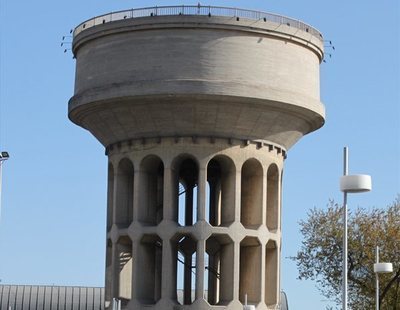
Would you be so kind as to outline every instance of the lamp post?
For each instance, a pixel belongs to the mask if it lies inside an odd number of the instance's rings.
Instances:
[[[243,306],[243,310],[255,310],[255,306],[253,305],[248,305],[247,302],[247,294],[245,294],[245,305]]]
[[[348,148],[344,147],[343,171],[343,175],[340,179],[340,190],[344,193],[343,206],[343,249],[342,290],[342,310],[347,310],[347,302],[348,298],[347,293],[347,272],[348,268],[347,266],[348,246],[347,241],[348,237],[347,220],[347,193],[358,193],[370,191],[372,187],[371,182],[371,177],[368,175],[348,175]]]
[[[376,262],[373,267],[374,268],[374,272],[376,275],[376,310],[379,310],[379,273],[389,273],[393,272],[393,268],[392,263],[379,263],[379,248],[377,245],[376,250]]]
[[[1,218],[1,205],[2,187],[2,166],[3,162],[9,159],[9,153],[4,151],[2,152],[0,152],[0,220]]]

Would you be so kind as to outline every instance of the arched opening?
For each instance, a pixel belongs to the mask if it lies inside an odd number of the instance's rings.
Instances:
[[[126,305],[131,298],[132,288],[132,242],[130,238],[126,236],[122,236],[124,237],[120,237],[117,243],[117,267],[116,265],[117,271],[117,293],[118,291],[117,298],[121,299],[123,304]]]
[[[274,231],[278,228],[279,208],[279,173],[278,168],[274,163],[268,168],[267,175],[267,204],[266,219],[267,227],[270,231]]]
[[[279,274],[278,265],[278,250],[275,241],[270,240],[266,245],[265,256],[265,301],[268,306],[272,306],[278,304],[278,278]]]
[[[140,165],[140,177],[139,181],[140,185],[139,207],[138,213],[139,221],[149,225],[157,225],[163,220],[163,199],[164,177],[164,166],[160,158],[152,155],[145,158]]]
[[[262,223],[262,207],[263,185],[263,170],[261,164],[255,159],[248,159],[242,167],[241,176],[241,222],[245,228],[258,228]]]
[[[234,255],[234,244],[228,235],[213,234],[206,242],[206,253],[205,257],[206,261],[205,270],[205,277],[204,281],[207,293],[206,299],[210,305],[226,305],[233,300],[233,295]]]
[[[199,169],[197,163],[193,159],[189,158],[185,158],[178,161],[175,169],[176,173],[175,180],[175,192],[177,195],[176,200],[176,204],[178,208],[177,217],[177,221],[180,225],[185,226],[190,226],[197,222],[197,208],[198,186],[198,181]]]
[[[144,235],[139,245],[140,249],[138,252],[138,264],[140,267],[137,272],[138,278],[140,280],[140,284],[137,288],[137,297],[142,304],[155,304],[161,297],[162,264],[162,240],[156,235]]]
[[[125,228],[129,226],[133,220],[133,191],[134,173],[134,169],[132,164],[130,160],[125,158],[121,160],[118,166],[117,179],[116,202],[115,223],[121,228]]]
[[[108,165],[108,178],[107,199],[107,232],[110,230],[113,223],[113,213],[114,193],[114,170],[113,166],[110,162]]]
[[[196,254],[197,248],[196,241],[189,235],[179,235],[173,242],[173,247],[176,251],[176,275],[175,279],[177,296],[177,300],[180,304],[185,305],[189,305],[193,303],[195,296],[196,265]]]
[[[232,160],[225,156],[217,156],[210,161],[207,166],[207,179],[208,187],[206,193],[206,217],[212,226],[227,226],[234,221],[234,216],[235,208],[234,210],[235,188],[235,167]]]
[[[249,304],[254,305],[258,304],[261,300],[261,258],[262,254],[261,245],[257,238],[253,237],[246,237],[240,244],[240,273],[239,275],[240,279],[239,284],[239,298],[241,303],[244,304],[245,302],[245,297],[247,294],[247,300]]]

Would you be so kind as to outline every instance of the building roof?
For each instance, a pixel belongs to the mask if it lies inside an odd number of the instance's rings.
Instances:
[[[19,285],[0,285],[0,309],[3,310],[105,310],[104,305],[104,288],[98,287],[61,286]],[[281,291],[281,310],[289,310],[288,306],[287,297],[285,293]],[[182,295],[182,291],[178,291],[178,298]]]
[[[46,286],[24,285],[0,285],[0,309],[5,310],[87,310],[104,310],[104,288],[94,287],[62,286]]]

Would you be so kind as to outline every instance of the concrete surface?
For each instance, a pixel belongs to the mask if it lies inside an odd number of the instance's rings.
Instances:
[[[105,147],[109,159],[108,174],[106,276],[105,300],[107,304],[115,297],[122,299],[123,309],[242,309],[246,293],[249,303],[260,309],[275,309],[280,302],[281,207],[283,163],[289,148],[304,135],[323,126],[325,114],[319,91],[319,65],[323,57],[323,40],[306,31],[276,22],[233,17],[190,15],[134,18],[104,23],[78,32],[73,41],[73,52],[76,59],[75,92],[69,103],[69,118],[75,123],[90,131]],[[177,297],[182,289],[182,298]]]

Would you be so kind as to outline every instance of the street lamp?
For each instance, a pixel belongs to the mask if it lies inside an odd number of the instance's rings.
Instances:
[[[347,233],[348,232],[347,225],[347,193],[358,193],[370,191],[372,187],[371,182],[371,177],[368,175],[348,175],[348,148],[344,146],[344,156],[343,175],[340,179],[340,190],[344,193],[343,210],[343,225],[344,229],[343,236],[343,255],[342,296],[342,309],[347,310],[347,269],[348,271],[347,262],[348,251],[347,238],[348,240]]]
[[[376,250],[376,262],[373,267],[374,271],[374,272],[376,275],[376,310],[379,310],[379,273],[389,273],[393,272],[393,268],[392,263],[379,263],[379,248],[377,245]]]
[[[1,203],[2,185],[2,166],[3,162],[9,159],[9,153],[4,151],[2,152],[0,152],[0,219],[1,217]]]

